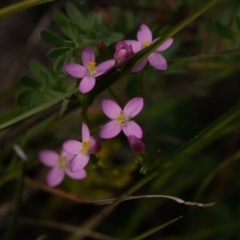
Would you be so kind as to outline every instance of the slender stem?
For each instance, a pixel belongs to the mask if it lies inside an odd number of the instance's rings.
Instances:
[[[108,90],[110,94],[113,98],[114,99],[115,99],[119,106],[122,106],[120,99],[118,97],[111,87],[109,87]]]
[[[17,183],[16,195],[15,200],[15,207],[9,224],[7,228],[3,239],[5,240],[9,240],[14,239],[14,236],[16,232],[16,228],[19,214],[20,210],[21,202],[21,198],[24,185],[24,175],[25,165],[25,161],[21,160],[20,165],[21,163],[20,169],[21,167],[21,172],[18,180]]]
[[[24,1],[14,4],[11,5],[0,9],[0,19],[2,19],[11,15],[15,13],[26,9],[34,6],[50,2],[55,1],[53,0],[27,0],[29,1]]]

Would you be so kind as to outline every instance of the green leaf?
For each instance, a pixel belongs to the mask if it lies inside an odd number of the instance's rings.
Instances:
[[[49,99],[50,99],[50,100],[60,96],[64,93],[61,92],[53,89],[46,89],[44,92],[45,96]]]
[[[21,85],[31,88],[37,89],[42,86],[34,79],[26,75],[25,75],[21,77],[20,77],[19,81]]]
[[[70,49],[66,47],[61,47],[63,48],[55,48],[49,51],[47,55],[49,58],[58,58],[58,57],[63,55],[67,53]]]
[[[81,30],[86,31],[87,31],[87,21],[86,19],[82,14],[77,8],[75,5],[71,3],[67,3],[66,8],[67,13],[69,17]]]
[[[26,89],[22,91],[21,91],[17,97],[17,103],[21,106],[28,106],[30,101],[34,98],[35,94],[36,91],[35,91],[31,89]]]
[[[216,32],[220,35],[226,38],[230,38],[230,39],[234,37],[234,35],[232,31],[227,27],[222,24],[221,22],[217,21],[216,20],[214,24]]]
[[[46,42],[52,45],[59,47],[67,47],[69,46],[69,42],[68,44],[64,39],[57,35],[47,30],[43,30],[42,32],[41,30],[41,38]]]
[[[89,14],[88,19],[87,17],[86,28],[88,33],[91,32],[91,31],[93,27],[96,23],[97,15],[97,14],[93,12]]]
[[[29,63],[29,67],[30,69],[33,73],[38,79],[39,80],[40,80],[43,85],[47,85],[49,83],[50,79],[49,73],[48,69],[43,66],[42,64],[37,61],[33,60],[32,59]]]
[[[117,42],[123,39],[124,37],[125,36],[121,33],[108,31],[109,30],[104,30],[106,31],[102,31],[101,34],[100,39],[104,39],[102,40],[106,41],[113,43],[111,42]]]
[[[240,29],[240,17],[236,17],[236,22],[238,29],[239,31]]]
[[[53,69],[54,71],[59,73],[63,73],[63,68],[62,70],[63,66],[64,62],[65,64],[65,59],[66,59],[65,55],[63,55],[59,57],[58,58],[54,64]]]

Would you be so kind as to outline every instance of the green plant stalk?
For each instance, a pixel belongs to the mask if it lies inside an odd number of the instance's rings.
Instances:
[[[23,160],[19,160],[21,161],[21,167],[20,165],[21,171],[18,181],[17,182],[16,196],[15,199],[15,207],[13,213],[11,217],[10,223],[9,223],[4,236],[3,239],[4,240],[9,240],[14,239],[15,230],[17,225],[17,222],[20,210],[21,202],[21,198],[24,185],[24,176],[25,164],[26,164]]]
[[[206,188],[217,174],[226,166],[232,162],[238,160],[239,160],[240,156],[240,150],[236,152],[236,153],[225,160],[212,172],[208,175],[202,183],[198,190],[194,199],[198,199],[199,197]]]
[[[13,14],[21,11],[34,6],[50,2],[55,1],[53,0],[30,0],[26,1],[23,1],[19,3],[14,4],[0,9],[0,19],[2,19],[7,17]]]
[[[137,236],[130,239],[131,240],[139,240],[144,239],[149,236],[160,230],[173,223],[183,217],[181,216],[165,223],[160,225],[160,226],[155,227]]]
[[[165,41],[183,28],[193,20],[199,16],[220,0],[212,0],[205,5],[198,11],[180,23],[173,29],[163,37],[158,40],[146,48],[142,50],[136,54],[132,57],[120,64],[112,68],[111,70],[99,77],[96,86],[91,94],[95,96],[100,93],[107,89],[114,83],[131,70],[131,68],[141,61],[154,51]],[[53,105],[67,97],[71,96],[73,94],[78,92],[78,88],[76,88],[64,94],[60,97],[58,97],[38,107],[33,109],[28,112],[23,114],[0,125],[0,130],[1,130],[14,124],[43,110]],[[193,60],[197,57],[194,55]]]

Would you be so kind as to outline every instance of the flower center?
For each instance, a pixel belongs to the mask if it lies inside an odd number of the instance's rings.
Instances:
[[[89,141],[85,141],[83,142],[82,143],[82,149],[81,147],[80,152],[84,154],[88,154],[89,150],[90,150],[91,142]]]
[[[67,166],[66,158],[64,156],[60,156],[57,163],[57,167],[62,168],[66,168]]]
[[[130,118],[127,117],[123,111],[121,111],[119,115],[116,116],[116,120],[117,124],[118,124],[122,125],[126,123]]]
[[[150,45],[149,41],[145,40],[143,42],[143,46],[144,48],[149,46]]]
[[[88,72],[88,76],[92,77],[96,74],[97,70],[96,63],[93,61],[89,62],[88,62],[87,66]]]

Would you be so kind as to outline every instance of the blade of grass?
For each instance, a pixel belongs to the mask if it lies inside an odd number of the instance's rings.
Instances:
[[[7,17],[13,14],[26,9],[34,6],[50,2],[55,1],[53,0],[27,0],[29,1],[24,1],[14,4],[11,5],[0,9],[0,19],[6,18]]]

